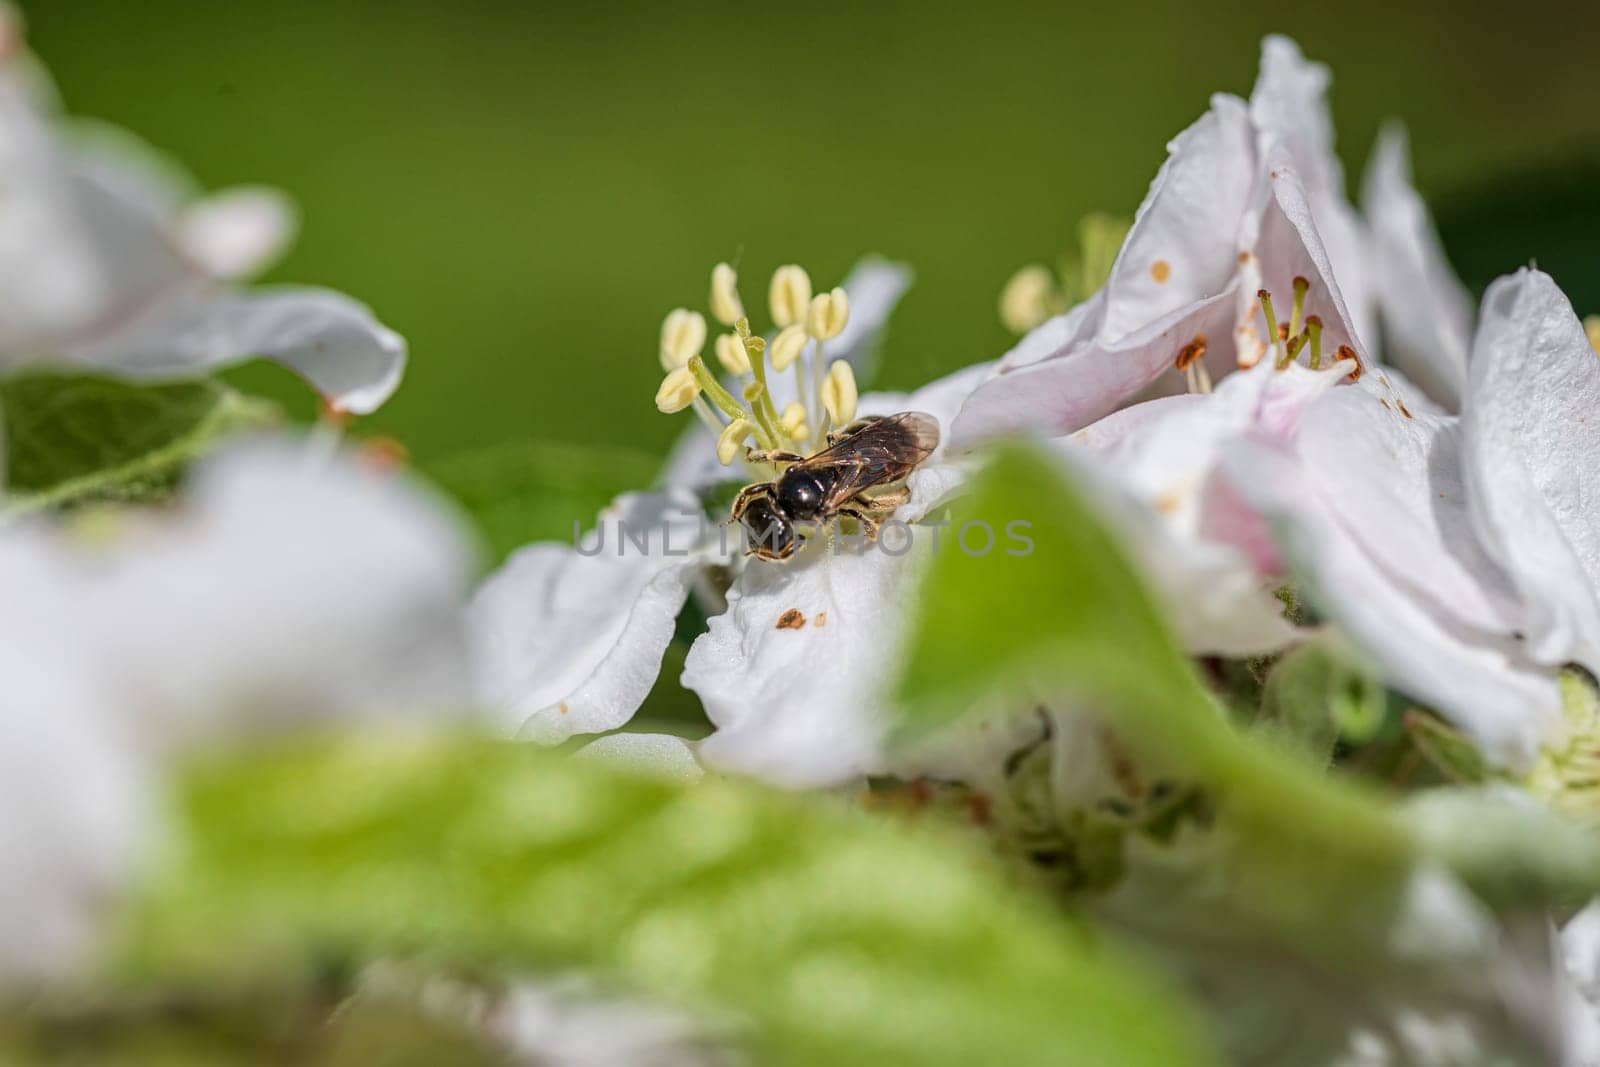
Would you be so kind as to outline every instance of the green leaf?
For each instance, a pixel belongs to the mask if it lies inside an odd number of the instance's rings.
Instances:
[[[660,465],[659,458],[636,450],[610,446],[588,446],[529,441],[514,442],[450,456],[424,465],[421,470],[462,506],[473,519],[496,564],[522,545],[539,540],[572,540],[575,521],[583,531],[591,528],[597,513],[620,493],[650,488]]]
[[[1176,1002],[1005,880],[972,840],[944,827],[905,827],[822,798],[805,798],[730,779],[685,785],[626,776],[606,766],[507,743],[392,740],[336,743],[216,760],[190,770],[176,802],[185,827],[181,847],[131,921],[124,976],[137,981],[203,983],[209,989],[264,975],[310,978],[377,958],[399,957],[452,971],[509,975],[582,967],[636,991],[691,1010],[732,1011],[756,1063],[809,1064],[1115,1063],[1122,1067],[1214,1063],[1203,1035]]]
[[[1152,761],[1205,786],[1233,827],[1241,846],[1261,858],[1261,873],[1281,888],[1308,879],[1327,879],[1327,892],[1391,882],[1411,854],[1409,836],[1367,791],[1326,775],[1295,752],[1245,737],[1235,729],[1200,680],[1139,576],[1099,517],[1052,459],[1018,445],[1002,450],[973,486],[969,520],[982,520],[999,530],[1015,520],[1030,522],[1034,549],[1027,554],[942,552],[930,570],[899,691],[909,733],[936,727],[997,693],[1023,684],[1089,702]],[[1309,907],[1306,898],[1274,894],[1287,914]],[[1294,917],[1310,925],[1317,917],[1306,911]]]
[[[144,502],[168,496],[184,465],[230,433],[269,423],[275,410],[208,379],[161,385],[138,385],[105,377],[34,373],[0,382],[0,420],[4,424],[5,513],[13,515],[46,507],[101,502]]]

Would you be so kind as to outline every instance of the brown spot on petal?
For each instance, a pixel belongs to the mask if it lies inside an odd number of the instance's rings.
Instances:
[[[568,703],[563,701],[558,704],[558,713],[562,715],[568,714],[570,710]]]
[[[814,620],[814,626],[818,628],[824,627],[826,624],[828,615],[826,611],[818,613]]]
[[[1248,251],[1241,251],[1238,255],[1237,259],[1240,264],[1247,264],[1251,258],[1251,253]]]
[[[798,630],[803,628],[807,622],[803,613],[795,608],[790,608],[782,613],[776,623],[776,628],[780,630]]]
[[[1168,261],[1161,259],[1157,259],[1152,265],[1150,269],[1150,273],[1155,282],[1159,284],[1163,284],[1169,279],[1171,272],[1171,267]]]
[[[1405,418],[1410,419],[1415,418],[1409,410],[1404,403],[1403,400],[1396,396],[1396,403],[1401,413]]]
[[[1380,398],[1380,404],[1386,409],[1391,411],[1393,410],[1390,405],[1386,398]]]
[[[1158,511],[1169,515],[1177,513],[1181,508],[1181,500],[1176,493],[1168,492],[1160,495],[1155,502],[1155,506]]]

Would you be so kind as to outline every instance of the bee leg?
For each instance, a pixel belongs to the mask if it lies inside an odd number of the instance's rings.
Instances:
[[[837,515],[852,518],[859,524],[864,537],[869,543],[877,541],[880,529],[880,523],[872,514],[865,510],[855,507],[840,508]]]
[[[741,489],[732,502],[730,512],[732,520],[738,520],[748,507],[751,501],[758,497],[770,495],[772,491],[772,482],[760,482],[748,485]]]
[[[911,498],[911,492],[908,486],[903,484],[895,488],[882,492],[875,496],[860,498],[862,505],[869,510],[891,512],[908,502]]]
[[[753,463],[796,463],[802,461],[805,457],[792,452],[780,450],[760,450],[753,448],[746,448],[746,461]]]

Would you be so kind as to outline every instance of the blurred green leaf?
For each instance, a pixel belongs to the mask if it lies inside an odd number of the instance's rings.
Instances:
[[[1291,886],[1316,872],[1330,880],[1326,888],[1380,885],[1402,869],[1410,853],[1408,836],[1370,795],[1286,750],[1248,739],[1235,730],[1205,688],[1113,536],[1052,459],[1018,445],[1001,451],[974,484],[968,516],[1002,530],[1015,519],[1031,522],[1031,554],[942,552],[929,573],[900,691],[910,733],[940,725],[998,691],[1024,682],[1098,706],[1118,732],[1156,761],[1207,787],[1219,809],[1237,828],[1238,840],[1264,860],[1262,873]],[[1309,900],[1286,898],[1276,902],[1291,911],[1307,908]]]
[[[1038,901],[1009,886],[969,839],[932,827],[907,828],[821,798],[804,798],[729,779],[687,786],[623,775],[608,767],[506,743],[390,741],[334,744],[217,760],[191,770],[176,803],[186,829],[180,850],[129,927],[128,977],[223,986],[239,978],[298,974],[395,955],[446,968],[520,975],[579,966],[686,1009],[731,1010],[755,1025],[746,1042],[761,1063],[861,1065],[1064,1062],[1171,1065],[1215,1062],[1194,1022],[1167,994],[1092,947]]]
[[[456,454],[424,465],[420,470],[460,503],[475,522],[496,564],[522,545],[538,540],[571,540],[576,521],[583,530],[590,529],[598,512],[620,493],[650,488],[661,464],[660,458],[637,450],[611,446],[583,446],[525,440]]]
[[[104,377],[35,373],[0,382],[0,419],[4,426],[6,512],[13,514],[45,507],[98,502],[143,502],[168,496],[183,466],[230,433],[269,423],[275,409],[209,379],[160,385],[139,385]]]
[[[1236,729],[1204,686],[1110,531],[1057,460],[1020,446],[1002,450],[973,484],[969,516],[1001,529],[1012,520],[1029,520],[1035,549],[1027,555],[943,553],[931,568],[900,689],[908,733],[932,728],[1021,684],[1034,698],[1056,696],[1060,707],[1093,709],[1146,761],[1202,787],[1213,815],[1181,823],[1171,836],[1127,835],[1122,876],[1107,888],[1074,897],[1085,911],[1183,979],[1211,1010],[1230,1059],[1243,1064],[1326,1063],[1349,1052],[1351,1034],[1360,1028],[1388,1046],[1395,1062],[1413,1062],[1399,1027],[1402,1019],[1446,1027],[1465,1017],[1485,1063],[1537,1062],[1547,1051],[1542,1020],[1520,1016],[1495,982],[1504,952],[1495,919],[1449,872],[1515,915],[1582,886],[1600,887],[1600,870],[1567,854],[1573,842],[1528,815],[1494,807],[1495,833],[1475,841],[1476,812],[1442,807],[1407,818],[1379,795],[1323,769],[1298,736],[1290,743]],[[1320,744],[1327,745],[1326,719],[1349,694],[1345,669],[1310,655],[1290,659],[1268,702],[1308,701],[1318,708],[1273,711],[1282,721],[1317,718]],[[1548,950],[1541,941],[1519,966],[1529,982],[1550,981]]]

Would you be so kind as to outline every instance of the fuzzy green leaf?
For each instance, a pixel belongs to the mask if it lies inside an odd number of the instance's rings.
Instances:
[[[105,377],[35,373],[0,382],[0,420],[4,427],[6,514],[14,514],[46,507],[101,502],[145,502],[169,495],[183,466],[230,433],[271,422],[275,409],[209,379],[160,385],[138,385]]]
[[[444,968],[504,975],[581,967],[682,1007],[728,1012],[752,1025],[739,1035],[760,1063],[862,1065],[1066,1062],[1171,1065],[1215,1062],[1191,1020],[1172,1000],[1003,880],[972,842],[933,827],[909,829],[823,799],[782,794],[745,782],[713,780],[689,786],[625,776],[607,767],[501,742],[389,742],[334,744],[212,762],[191,771],[177,803],[187,826],[180,859],[166,871],[132,925],[127,960],[135,977],[222,985],[244,976],[303,975],[392,955]]]

